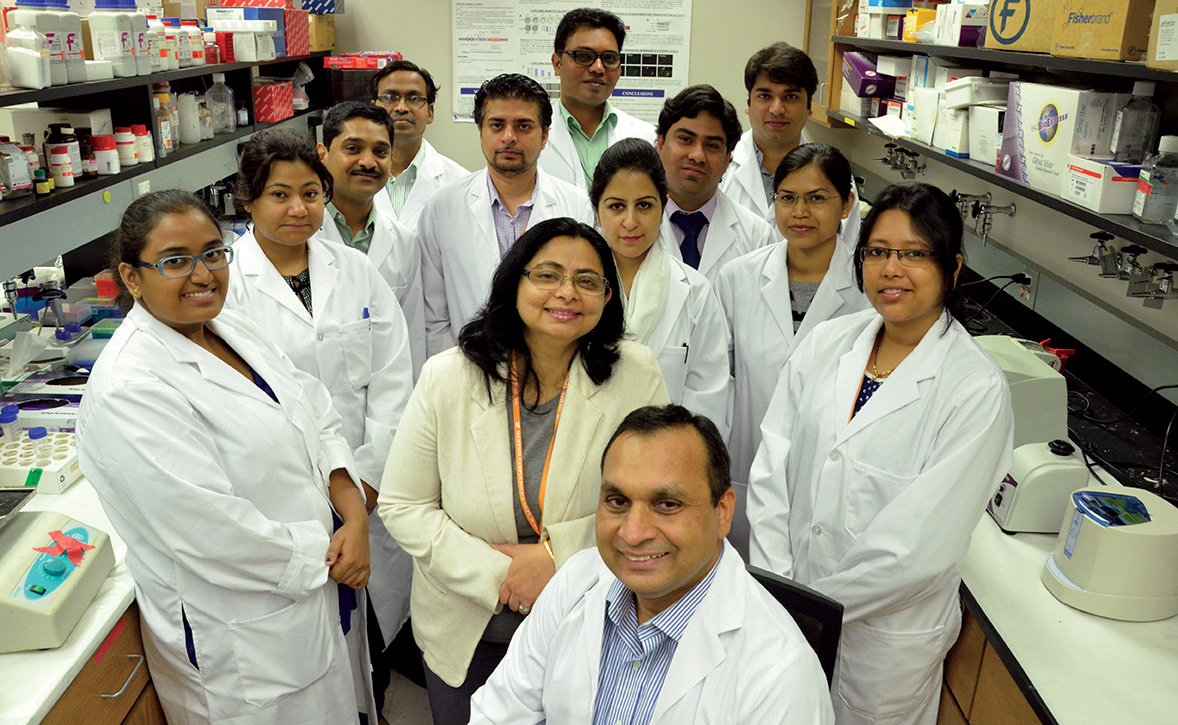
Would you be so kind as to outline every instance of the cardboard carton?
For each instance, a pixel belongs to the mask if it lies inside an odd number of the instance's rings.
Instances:
[[[1167,70],[1178,70],[1178,0],[1157,0],[1154,12],[1146,62],[1148,67]]]
[[[970,154],[971,158],[993,167],[996,165],[1002,141],[1002,135],[1006,111],[1006,105],[988,104],[969,107],[969,117]]]
[[[1051,52],[1055,15],[1061,0],[991,0],[989,4],[988,25],[985,47],[995,49],[1028,52]]]
[[[1150,18],[1154,8],[1154,0],[1067,0],[1055,15],[1052,37],[1052,55],[1111,60],[1144,60],[1149,40]]]
[[[1068,164],[1068,180],[1064,187],[1063,197],[1100,214],[1128,214],[1132,212],[1141,168],[1140,164],[1117,163],[1108,158],[1093,158],[1071,155]]]

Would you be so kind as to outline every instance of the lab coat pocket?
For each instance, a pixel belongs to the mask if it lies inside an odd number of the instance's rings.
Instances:
[[[669,399],[672,403],[681,404],[683,399],[688,368],[687,356],[688,350],[687,345],[665,346],[657,357],[664,379]]]
[[[865,722],[908,722],[902,716],[920,707],[936,694],[944,652],[944,626],[939,626],[930,630],[910,632],[889,632],[857,621],[843,625],[839,650],[837,695],[848,709],[862,716]]]
[[[857,537],[867,528],[882,509],[888,505],[908,487],[916,477],[915,475],[897,475],[859,461],[852,461],[850,475],[851,479],[847,488],[846,519],[845,527],[851,535]]]
[[[331,627],[338,626],[338,617],[329,617],[326,606],[327,597],[319,592],[276,612],[253,619],[228,623],[229,634],[246,700],[255,706],[264,707],[274,703],[279,698],[301,691],[324,675],[336,655]]]
[[[369,383],[372,370],[372,338],[371,323],[369,319],[363,319],[343,325],[339,328],[341,351],[344,359],[347,375],[354,390],[364,389]]]

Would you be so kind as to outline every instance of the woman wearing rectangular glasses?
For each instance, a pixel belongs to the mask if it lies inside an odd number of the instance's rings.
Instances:
[[[761,428],[763,439],[751,469],[749,486],[750,562],[799,581],[844,604],[844,622],[833,691],[837,722],[932,725],[937,717],[943,660],[960,628],[959,575],[974,528],[1010,462],[1013,424],[1008,387],[998,366],[974,343],[959,321],[957,278],[962,264],[962,222],[953,202],[942,191],[924,184],[898,184],[883,191],[864,222],[855,254],[855,278],[874,308],[826,322],[804,339],[785,363]]]
[[[233,245],[237,253],[226,307],[246,314],[302,370],[325,384],[343,421],[342,433],[352,448],[370,512],[374,508],[390,445],[413,386],[408,327],[392,290],[363,252],[317,237],[332,189],[332,178],[307,134],[275,128],[258,134],[245,145],[240,159],[235,198],[252,217],[252,228]],[[394,611],[392,619],[398,628],[407,614],[412,563],[375,519],[369,524],[373,566],[367,596],[375,597],[376,606]],[[361,708],[374,724],[379,718],[372,690],[367,641],[367,597],[360,596],[350,617],[348,633]]]
[[[394,439],[379,500],[379,514],[395,538],[415,560],[411,604],[413,632],[423,654],[433,721],[439,725],[469,722],[469,698],[484,683],[504,655],[513,634],[559,566],[577,552],[594,545],[593,520],[599,493],[601,455],[617,424],[634,408],[668,401],[655,357],[645,347],[622,340],[623,315],[612,256],[603,238],[589,226],[561,216],[533,224],[508,251],[494,273],[487,303],[461,331],[458,346],[427,360]]]
[[[124,212],[112,249],[112,262],[127,317],[97,361],[78,415],[79,462],[127,550],[127,565],[135,581],[148,666],[168,720],[174,723],[307,724],[356,722],[357,707],[340,619],[336,582],[358,589],[367,584],[369,564],[367,518],[352,455],[326,387],[298,370],[246,317],[222,310],[228,289],[233,250],[225,246],[213,213],[195,195],[165,190],[140,197]],[[344,522],[333,534],[333,509]]]

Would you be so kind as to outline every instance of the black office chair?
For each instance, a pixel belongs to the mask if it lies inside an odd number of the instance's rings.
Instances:
[[[770,572],[750,565],[747,570],[790,614],[816,653],[829,683],[832,682],[841,630],[843,610],[842,604],[803,585]]]

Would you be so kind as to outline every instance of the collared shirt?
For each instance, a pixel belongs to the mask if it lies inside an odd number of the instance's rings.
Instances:
[[[332,203],[328,202],[325,208],[339,231],[342,239],[346,245],[367,254],[373,238],[378,213],[375,204],[372,205],[365,225],[357,234],[353,235],[345,217]]]
[[[386,185],[386,189],[394,212],[399,220],[405,204],[411,192],[420,168],[425,150],[425,144],[422,143],[417,153],[407,168],[398,176],[390,178]]]
[[[708,575],[670,607],[639,627],[634,594],[617,579],[611,586],[607,598],[598,687],[593,725],[648,725],[673,656],[693,613],[706,594],[719,566],[719,559]]]
[[[761,149],[754,142],[754,147],[759,169],[770,208],[773,209],[775,191],[773,182],[775,174],[764,167],[764,155]]]
[[[709,223],[701,231],[697,240],[697,244],[702,258],[705,243],[710,226],[718,204],[718,189],[717,193],[696,211],[703,213]],[[670,220],[675,212],[684,210],[672,199],[668,197],[665,212],[665,218]],[[670,225],[674,235],[676,247],[681,247],[685,236],[684,232],[672,221]]]
[[[609,146],[608,137],[610,128],[617,126],[618,114],[608,99],[604,106],[603,116],[591,139],[584,131],[580,123],[569,112],[561,102],[557,104],[562,118],[566,124],[581,164],[587,187],[591,187],[593,174],[601,158]]]
[[[533,208],[535,189],[534,185],[532,195],[527,202],[518,205],[516,215],[512,216],[506,205],[502,202],[489,174],[487,178],[488,191],[492,199],[492,213],[501,259],[527,228]]]

